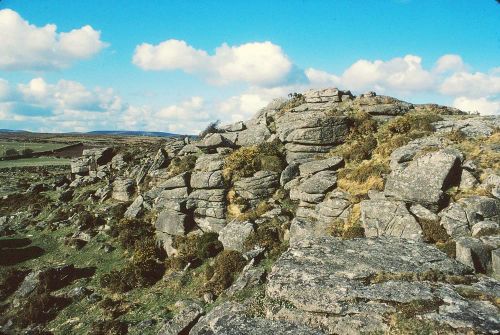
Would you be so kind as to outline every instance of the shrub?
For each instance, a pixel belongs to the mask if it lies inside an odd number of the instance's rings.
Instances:
[[[219,133],[223,131],[219,128],[220,120],[216,120],[216,121],[209,123],[203,131],[202,130],[198,136],[200,138],[204,138],[206,135],[214,133]]]
[[[421,219],[419,221],[423,231],[424,239],[428,242],[434,243],[439,242],[444,242],[448,241],[450,237],[448,235],[445,229],[437,221],[433,221]]]
[[[96,335],[124,335],[128,333],[128,327],[126,323],[122,321],[116,320],[101,320],[99,321],[95,321],[92,325],[90,333]]]
[[[136,247],[135,248],[135,244],[141,240],[154,238],[155,235],[153,226],[149,223],[142,220],[134,219],[122,219],[117,225],[113,227],[112,235],[117,236],[119,242],[122,247],[130,251],[134,251]]]
[[[5,152],[5,156],[15,156],[19,155],[19,154],[18,150],[17,150],[13,148],[8,148]]]
[[[118,293],[123,293],[131,290],[135,288],[146,287],[156,283],[163,275],[165,269],[162,264],[153,259],[145,259],[147,260],[135,261],[129,264],[124,268],[120,270],[113,270],[101,276],[100,281],[101,286],[107,288],[113,292]]]
[[[30,272],[29,270],[11,269],[0,269],[0,300],[3,300],[16,291],[19,286],[26,276]]]
[[[31,156],[34,152],[34,150],[30,148],[27,148],[22,150],[22,155]]]
[[[305,99],[304,95],[295,92],[293,93],[288,94],[289,99],[282,104],[278,109],[278,113],[284,113],[289,111],[296,107],[297,107],[305,103]]]
[[[208,274],[213,274],[206,285],[206,289],[212,292],[216,295],[220,295],[223,291],[231,285],[239,272],[243,269],[247,262],[239,252],[235,251],[223,250],[216,258],[212,268],[208,270]]]
[[[269,143],[265,142],[255,146],[243,147],[234,151],[229,155],[226,158],[224,162],[224,177],[228,180],[232,179],[236,180],[240,178],[253,176],[254,173],[258,171],[264,170],[280,172],[284,169],[285,165],[283,154],[283,145],[278,141],[274,141]]]
[[[178,157],[174,157],[170,163],[170,164],[167,170],[169,175],[171,176],[175,176],[182,173],[192,171],[195,166],[197,158],[196,156],[192,155],[186,155],[188,156]]]
[[[17,313],[17,320],[20,325],[25,326],[36,324],[44,324],[54,318],[58,313],[58,312],[71,303],[71,299],[62,297],[55,297],[46,292],[42,292],[40,293],[35,291],[34,293],[30,295],[25,303]]]
[[[257,246],[265,248],[269,252],[269,256],[273,258],[281,254],[286,248],[286,244],[284,240],[284,237],[286,229],[289,228],[288,224],[282,224],[279,220],[275,219],[270,220],[265,222],[258,225],[255,231],[250,234],[244,243],[245,250],[250,250]]]
[[[189,263],[196,266],[200,264],[206,259],[214,257],[223,250],[223,245],[218,239],[218,234],[211,232],[199,235],[177,236],[173,242],[173,247],[177,249],[178,253],[177,257],[168,258],[166,264],[167,268],[178,270],[182,269]]]
[[[382,190],[384,185],[384,180],[383,176],[389,172],[388,162],[373,159],[372,160],[364,161],[358,164],[351,164],[340,170],[338,174],[338,186],[352,195],[359,200],[367,194],[369,190]]]

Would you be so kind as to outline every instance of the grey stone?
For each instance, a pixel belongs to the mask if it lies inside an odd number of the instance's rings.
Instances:
[[[173,236],[161,231],[157,230],[155,232],[157,242],[165,251],[168,257],[174,257],[178,255],[178,250],[173,247]]]
[[[226,220],[207,216],[195,216],[194,219],[195,222],[198,226],[203,232],[214,232],[218,233],[224,228],[226,224]]]
[[[113,182],[113,185],[112,198],[119,201],[129,201],[131,200],[131,196],[135,193],[135,183],[133,180],[129,179],[118,179]]]
[[[113,149],[109,147],[106,147],[102,148],[97,148],[87,149],[83,150],[82,155],[83,157],[87,157],[88,158],[94,163],[97,165],[104,165],[110,162],[112,159],[114,155]]]
[[[203,316],[199,321],[192,329],[190,335],[239,335],[243,334],[248,335],[293,335],[297,334],[306,335],[320,335],[325,334],[318,330],[314,330],[305,326],[277,320],[270,320],[260,317],[251,317],[246,314],[244,305],[233,302],[225,302],[210,311],[207,315]]]
[[[392,171],[387,178],[384,193],[388,196],[401,200],[419,203],[425,206],[437,207],[444,199],[444,190],[454,185],[455,181],[460,175],[460,155],[453,150],[446,149],[430,153],[414,160],[405,168],[401,170]]]
[[[438,133],[447,133],[458,130],[462,132],[465,136],[474,138],[475,137],[479,137],[490,136],[493,132],[495,128],[499,126],[500,121],[493,117],[477,117],[465,118],[461,117],[459,118],[450,118],[446,120],[433,123],[434,127]]]
[[[470,172],[465,169],[462,170],[462,175],[461,175],[459,188],[462,189],[470,189],[476,187],[478,184],[478,182],[474,175]]]
[[[198,147],[203,148],[210,149],[214,149],[220,147],[233,147],[236,145],[221,133],[211,133],[213,134],[208,134],[203,140],[202,142],[197,144]]]
[[[172,189],[183,188],[188,187],[189,173],[185,172],[184,172],[168,179],[165,181],[159,184],[158,187],[165,190]]]
[[[142,196],[140,194],[127,209],[124,214],[124,217],[127,218],[132,219],[137,217],[141,212],[143,208],[143,204],[144,200]]]
[[[155,226],[156,230],[172,235],[176,235],[181,236],[185,235],[186,214],[179,212],[173,210],[165,209],[159,213],[156,221]]]
[[[254,267],[254,260],[252,259],[245,267],[240,274],[233,284],[225,292],[227,296],[233,296],[237,293],[242,291],[242,290],[254,287],[260,284],[264,276],[265,272],[264,268],[260,267]]]
[[[223,188],[224,184],[223,178],[221,170],[210,172],[192,172],[190,183],[192,188],[200,189]]]
[[[439,216],[421,205],[417,204],[414,204],[410,206],[410,211],[418,220],[422,220],[434,222],[438,222],[439,220]]]
[[[246,200],[253,206],[257,205],[261,200],[268,199],[276,190],[279,186],[279,182],[280,174],[272,171],[258,171],[253,176],[240,179],[234,182],[234,189],[237,195]]]
[[[500,201],[496,199],[484,196],[470,196],[472,197],[461,198],[458,202],[464,209],[467,215],[468,220],[471,225],[480,221],[487,219],[492,220],[496,222],[500,222]]]
[[[295,178],[299,175],[299,164],[297,163],[290,163],[282,172],[280,178],[280,185],[283,186]]]
[[[219,232],[219,236],[218,238],[221,242],[226,250],[235,250],[241,252],[244,250],[244,244],[246,240],[254,231],[253,226],[251,222],[241,222],[234,220],[229,223]]]
[[[179,311],[173,318],[163,325],[157,335],[171,335],[188,334],[191,329],[196,323],[201,316],[202,316],[204,312],[203,308],[200,303],[192,301],[182,301],[176,303],[176,307],[181,309]]]
[[[417,154],[423,150],[434,149],[441,149],[445,146],[449,144],[449,141],[444,138],[438,137],[430,136],[428,137],[420,138],[412,141],[405,145],[401,147],[397,148],[391,153],[390,158],[390,164],[391,170],[397,170],[405,167],[409,164],[407,163],[412,161]]]
[[[385,200],[366,200],[361,202],[360,206],[361,210],[361,222],[365,230],[366,237],[385,236],[391,236],[416,240],[421,240],[423,235],[421,227],[412,215],[408,211],[404,202]]]
[[[271,136],[271,132],[269,130],[266,125],[260,124],[250,125],[249,124],[248,128],[237,133],[238,135],[236,142],[237,146],[247,146],[259,144],[265,142]]]
[[[452,203],[440,213],[441,219],[440,223],[447,232],[448,235],[454,238],[462,236],[470,236],[470,231],[469,222],[465,211],[463,207],[456,203]]]
[[[224,157],[219,154],[207,154],[198,157],[196,163],[195,167],[195,171],[207,172],[211,172],[219,170],[222,170],[224,166],[224,162],[223,158]]]
[[[492,235],[500,233],[500,229],[499,224],[493,221],[480,221],[472,226],[472,236],[475,237],[479,237],[487,235]]]
[[[492,270],[494,277],[498,280],[500,280],[500,249],[496,249],[491,252],[492,260]]]
[[[159,149],[153,160],[148,172],[150,174],[154,171],[163,168],[167,166],[170,160],[167,152],[162,148],[160,149]]]
[[[230,132],[236,132],[241,131],[245,129],[247,129],[246,128],[245,124],[241,121],[223,127],[224,130]]]
[[[206,207],[210,205],[209,203],[221,203],[225,202],[225,189],[198,189],[200,190],[195,190],[189,194],[189,197],[187,203],[187,208],[190,209],[202,207]]]
[[[336,156],[326,159],[313,161],[302,164],[299,167],[301,177],[302,176],[306,176],[314,174],[321,171],[328,170],[335,170],[341,167],[344,162],[343,158]]]
[[[474,271],[485,273],[491,264],[491,256],[487,249],[480,239],[469,237],[461,237],[456,240],[456,259],[462,263],[476,270]]]
[[[310,203],[317,203],[321,202],[324,198],[326,193],[336,187],[336,183],[337,179],[335,171],[321,171],[309,177],[302,180],[298,187],[291,189],[290,194],[290,200],[299,200],[304,201]]]

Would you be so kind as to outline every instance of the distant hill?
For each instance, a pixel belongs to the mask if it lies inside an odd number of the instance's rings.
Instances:
[[[116,130],[101,130],[99,131],[95,131],[87,132],[87,134],[106,135],[110,135],[131,136],[141,136],[162,137],[167,137],[182,136],[179,134],[170,133],[162,132],[138,131],[128,131],[122,130],[124,131]]]
[[[102,135],[107,135],[128,136],[138,136],[161,137],[169,137],[184,136],[180,134],[169,133],[165,132],[138,131],[114,130],[97,130],[99,131],[94,131],[83,133],[75,132],[61,133],[64,134],[79,134]],[[31,133],[28,131],[22,130],[0,129],[0,133]]]

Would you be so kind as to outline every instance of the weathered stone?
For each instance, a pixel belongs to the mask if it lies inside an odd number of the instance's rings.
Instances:
[[[487,235],[492,235],[500,233],[500,229],[499,224],[493,221],[480,221],[472,226],[472,236],[475,237],[479,237]]]
[[[176,303],[176,307],[180,309],[178,313],[173,318],[163,325],[157,335],[171,335],[188,334],[191,329],[196,323],[201,316],[202,316],[204,312],[203,308],[200,303],[192,301],[181,301]]]
[[[279,182],[280,174],[272,171],[257,171],[252,177],[242,178],[234,182],[234,188],[237,195],[246,200],[253,206],[257,205],[262,200],[269,198],[276,190],[279,186]]]
[[[470,172],[464,169],[463,168],[461,176],[459,188],[462,189],[470,189],[476,187],[478,184],[478,182],[474,175]]]
[[[143,205],[144,199],[140,194],[127,209],[124,214],[124,217],[127,218],[132,219],[137,217],[141,212],[143,208]]]
[[[225,292],[227,296],[233,296],[237,293],[242,291],[242,290],[254,287],[261,283],[262,279],[264,276],[265,272],[264,268],[260,267],[254,267],[254,260],[252,259],[245,267],[240,274],[233,284]]]
[[[213,172],[218,170],[222,170],[224,166],[224,162],[223,157],[219,154],[208,154],[198,157],[197,159],[195,167],[195,171],[209,172]]]
[[[361,202],[361,221],[364,228],[366,237],[383,236],[391,236],[416,240],[421,240],[423,235],[421,227],[412,215],[408,211],[404,202],[385,200],[366,200]]]
[[[207,216],[196,216],[195,215],[194,220],[198,227],[204,232],[214,232],[218,233],[224,228],[226,224],[226,220]]]
[[[266,125],[260,124],[250,125],[249,124],[248,128],[237,133],[238,135],[235,143],[239,146],[247,146],[259,144],[264,142],[270,138],[271,134]]]
[[[167,233],[156,230],[155,233],[157,242],[158,242],[160,246],[164,249],[167,254],[168,257],[174,257],[178,255],[178,250],[173,247],[173,239],[172,235],[167,234]]]
[[[210,149],[214,149],[220,147],[233,147],[236,145],[221,133],[211,133],[213,134],[208,134],[203,140],[202,142],[197,144],[198,147],[203,148]]]
[[[500,249],[496,249],[491,252],[492,262],[492,270],[494,277],[498,280],[500,280]]]
[[[113,182],[113,185],[112,198],[116,200],[123,201],[129,201],[131,200],[131,196],[134,194],[135,190],[135,183],[133,180],[129,179],[118,179]]]
[[[296,334],[307,335],[324,335],[323,332],[299,325],[282,321],[274,321],[259,317],[251,317],[246,314],[244,306],[234,302],[225,302],[211,310],[208,314],[202,317],[199,321],[192,329],[190,335],[206,335],[210,334],[217,335],[238,335],[242,334],[249,335],[292,335]]]
[[[283,186],[295,178],[299,175],[299,164],[297,163],[290,163],[282,172],[280,178],[280,185]]]
[[[310,203],[317,203],[321,202],[324,198],[326,193],[336,187],[336,183],[337,179],[335,171],[321,171],[311,176],[303,179],[298,187],[291,189],[290,194],[290,200],[299,200],[304,201]]]
[[[209,203],[221,203],[225,202],[225,189],[198,189],[200,190],[195,190],[189,194],[189,197],[187,203],[187,209],[191,209],[209,206]]]
[[[163,168],[168,164],[170,160],[168,154],[163,148],[159,149],[156,155],[153,160],[148,173],[151,174],[153,170],[154,171]]]
[[[452,203],[440,213],[441,219],[440,223],[444,228],[447,232],[448,235],[454,238],[462,236],[470,236],[470,231],[469,222],[465,211],[458,203]]]
[[[173,177],[159,184],[158,187],[165,190],[172,189],[183,188],[188,187],[189,173],[185,172],[184,172]]]
[[[398,170],[403,168],[407,166],[409,161],[410,162],[413,160],[417,154],[423,150],[434,150],[441,149],[451,142],[445,139],[445,138],[431,136],[427,137],[416,139],[401,147],[397,148],[391,153],[390,158],[390,164],[391,170]]]
[[[160,231],[172,235],[176,235],[181,236],[185,234],[186,215],[180,212],[175,211],[173,210],[165,209],[159,213],[157,219],[155,223],[155,228]]]
[[[401,200],[419,203],[425,206],[437,207],[444,199],[444,190],[451,186],[455,185],[460,175],[460,155],[453,150],[445,149],[439,151],[430,153],[414,160],[405,168],[401,170],[392,171],[387,178],[385,189],[386,196],[392,197]]]
[[[89,173],[91,160],[87,157],[81,157],[79,158],[73,159],[71,162],[71,173],[74,174],[85,175]]]
[[[421,205],[417,204],[414,204],[410,206],[410,212],[419,220],[423,220],[433,222],[438,222],[439,220],[439,216]]]
[[[470,196],[472,197],[461,198],[458,202],[464,209],[467,215],[467,219],[471,225],[480,221],[487,219],[492,220],[498,223],[500,222],[500,201],[496,199],[484,196]]]
[[[218,239],[223,245],[225,250],[235,250],[241,252],[244,250],[244,244],[246,240],[254,231],[253,226],[251,222],[240,222],[236,220],[233,220],[224,227],[219,233]]]
[[[105,148],[97,148],[87,149],[83,150],[82,155],[82,156],[87,157],[94,163],[97,165],[104,165],[110,162],[112,159],[114,155],[113,149],[108,147],[103,147]]]
[[[335,170],[341,167],[344,162],[343,158],[336,156],[326,159],[313,161],[302,164],[299,166],[300,176],[306,176],[311,175],[321,171],[328,170]]]
[[[164,208],[171,208],[173,204],[177,204],[174,210],[181,210],[176,208],[184,206],[184,205],[188,199],[188,190],[185,186],[181,188],[169,189],[161,191],[158,196],[155,207],[159,209]]]
[[[485,273],[491,264],[491,256],[483,243],[479,239],[470,237],[461,237],[456,240],[456,259],[462,263],[474,269],[478,272]]]
[[[230,132],[236,132],[244,130],[246,127],[243,121],[240,121],[223,127],[224,130]]]
[[[432,246],[424,243],[393,238],[377,238],[342,240],[338,238],[323,237],[310,239],[306,238],[292,245],[275,263],[268,277],[268,283],[266,287],[266,295],[269,299],[287,302],[289,313],[284,313],[283,308],[269,311],[272,317],[297,322],[303,322],[310,326],[328,330],[328,333],[334,333],[335,328],[345,329],[344,325],[348,324],[352,326],[350,332],[357,334],[366,331],[365,324],[351,319],[352,315],[356,315],[360,320],[371,319],[371,331],[383,331],[385,328],[383,315],[396,312],[400,303],[407,304],[414,302],[431,302],[436,299],[433,286],[428,282],[410,282],[403,280],[397,280],[398,276],[388,280],[371,282],[370,278],[379,274],[410,274],[417,276],[431,271],[454,275],[463,275],[471,272],[468,268],[447,256]]]
[[[498,118],[486,117],[460,118],[453,117],[447,119],[449,120],[439,121],[432,124],[438,133],[446,133],[459,130],[467,137],[477,137],[490,136],[493,132],[495,128],[500,126],[500,122]]]
[[[199,189],[224,188],[224,183],[221,170],[210,172],[192,172],[190,183],[192,188]]]

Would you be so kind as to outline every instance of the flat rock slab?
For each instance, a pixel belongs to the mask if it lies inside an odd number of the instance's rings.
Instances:
[[[458,292],[459,285],[454,286],[443,280],[415,279],[431,273],[458,278],[472,274],[471,269],[444,254],[433,246],[420,242],[387,237],[345,240],[331,237],[309,237],[295,243],[277,261],[268,276],[266,295],[270,302],[278,302],[280,307],[267,309],[268,317],[306,325],[331,333],[347,333],[341,330],[349,329],[348,333],[357,334],[368,331],[382,332],[388,329],[386,315],[393,313],[397,313],[402,306],[417,303],[431,306],[429,310],[416,312],[415,317],[434,320],[456,329],[464,328],[480,332],[495,333],[500,325],[500,318],[494,305],[487,301],[481,301],[462,296]],[[487,285],[479,285],[477,289],[487,290],[487,294],[495,296],[500,284],[492,279],[488,279]],[[479,277],[472,281],[485,281]]]

